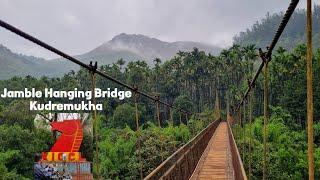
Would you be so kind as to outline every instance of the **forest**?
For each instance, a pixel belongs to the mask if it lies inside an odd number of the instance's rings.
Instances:
[[[275,13],[273,14],[267,13],[265,17],[261,20],[256,22],[249,28],[245,31],[241,32],[234,37],[234,43],[241,45],[255,44],[258,47],[268,47],[270,39],[274,36],[274,31],[279,24],[285,12],[281,12],[279,13]],[[306,16],[306,9],[297,9],[293,14],[291,19],[288,23],[286,29],[282,35],[282,38],[279,40],[278,47],[283,47],[289,50],[293,50],[297,44],[306,42],[306,34],[305,30]],[[318,39],[320,38],[320,5],[314,5],[313,10],[312,19],[313,17],[313,43],[315,48],[319,48],[320,46]]]
[[[94,173],[99,172],[104,179],[138,179],[140,165],[144,176],[148,174],[163,161],[215,119],[213,111],[217,93],[220,99],[223,118],[226,118],[226,110],[238,103],[247,87],[247,79],[251,78],[261,61],[258,55],[256,46],[252,44],[245,46],[235,44],[228,49],[223,50],[220,55],[216,56],[200,51],[196,48],[190,52],[179,52],[172,59],[164,61],[156,58],[152,67],[142,60],[127,63],[121,58],[114,64],[100,66],[99,69],[115,78],[137,87],[141,90],[159,95],[162,100],[176,106],[200,114],[196,116],[188,116],[160,105],[160,127],[158,126],[155,103],[143,97],[138,97],[138,111],[141,128],[136,129],[135,120],[135,103],[133,98],[124,100],[112,99],[97,99],[103,106],[103,110],[98,112],[98,122],[97,127],[99,134],[98,142],[94,142],[92,135],[89,131],[85,132],[84,141],[80,149],[88,161],[99,162],[99,169],[94,168]],[[306,179],[308,175],[306,123],[306,48],[305,44],[300,44],[290,51],[280,47],[273,53],[269,71],[270,75],[269,98],[270,120],[268,126],[268,174],[271,179]],[[29,111],[29,99],[5,99],[1,98],[0,106],[0,179],[32,179],[33,155],[50,149],[54,141],[52,134],[49,130],[35,127],[34,119],[38,111]],[[251,134],[249,130],[248,111],[244,117],[244,124],[235,126],[235,138],[246,169],[248,171],[248,139],[250,134],[253,142],[252,155],[252,179],[262,179],[263,142],[263,99],[262,76],[259,76],[254,90],[252,108],[254,119],[252,123]],[[35,78],[30,76],[13,78],[0,81],[0,89],[20,90],[26,88],[42,90],[47,87],[59,90],[71,90],[75,88],[82,90],[91,90],[90,74],[82,68],[79,72],[71,71],[62,77],[52,78],[45,77]],[[314,54],[314,81],[315,123],[314,127],[315,135],[315,160],[316,170],[320,168],[320,72],[320,48]],[[98,76],[95,86],[102,89],[113,88],[123,89],[124,88]],[[141,141],[141,164],[138,158],[137,141],[138,137]],[[62,102],[70,100],[59,99],[40,99],[43,103],[50,100]],[[94,146],[100,149],[98,156],[95,155]],[[92,122],[86,122],[84,126],[92,126]],[[316,171],[316,178],[320,178],[319,171]],[[244,134],[240,133],[239,129],[244,129]]]

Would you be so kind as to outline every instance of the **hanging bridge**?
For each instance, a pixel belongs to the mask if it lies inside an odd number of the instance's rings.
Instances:
[[[188,179],[247,179],[242,163],[231,129],[229,122],[223,121],[221,119],[217,119],[201,132],[187,144],[182,147],[172,155],[144,179],[146,179]]]
[[[251,92],[259,75],[263,72],[264,76],[264,134],[266,134],[266,126],[268,118],[267,98],[268,92],[268,62],[271,61],[272,52],[278,41],[297,5],[300,0],[292,0],[270,44],[264,53],[260,48],[259,53],[262,62],[252,79],[248,81],[248,88],[239,104],[228,111],[227,118],[223,120],[219,114],[216,119],[191,140],[180,148],[165,160],[147,176],[143,178],[142,167],[140,167],[140,178],[148,180],[155,179],[224,179],[250,179],[252,173],[249,163],[249,170],[246,172],[235,140],[234,133],[238,134],[245,133],[240,131],[234,126],[243,126],[242,116],[246,106],[252,110],[251,101]],[[77,64],[91,72],[92,82],[95,82],[95,76],[98,75],[133,91],[135,95],[136,119],[136,127],[138,131],[140,124],[137,109],[138,95],[143,96],[155,102],[156,106],[158,120],[158,124],[161,128],[161,122],[159,116],[159,103],[171,109],[174,109],[186,115],[186,118],[194,113],[180,108],[161,100],[159,96],[150,95],[149,93],[141,91],[138,87],[131,86],[112,77],[97,68],[97,63],[86,64],[71,56],[26,33],[19,29],[1,20],[0,21],[0,26],[28,40]],[[312,179],[314,171],[313,166],[312,146],[309,146],[309,178]],[[267,179],[266,150],[266,137],[264,137],[264,152],[263,179]],[[139,160],[141,166],[140,140],[138,137]],[[311,28],[310,14],[308,14],[308,33]],[[249,153],[252,148],[250,139],[246,139],[249,144]],[[309,1],[307,12],[310,13],[311,4]],[[310,118],[308,113],[308,124],[312,124]],[[310,138],[307,140],[313,142],[311,138],[312,134],[308,134]],[[308,39],[308,45],[311,42],[311,35]],[[249,119],[251,124],[251,117],[249,112]],[[308,83],[308,90],[311,88]],[[311,49],[309,45],[308,51]],[[242,137],[245,138],[244,134]]]

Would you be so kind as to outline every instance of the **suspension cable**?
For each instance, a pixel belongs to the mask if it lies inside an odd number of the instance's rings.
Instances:
[[[161,123],[160,114],[159,99],[159,95],[157,95],[155,96],[157,100],[155,101],[156,109],[156,114],[159,128],[161,128]],[[161,133],[160,136],[160,142],[159,146],[160,146],[161,157],[161,161],[162,163],[164,159],[163,152],[163,143],[162,145],[163,137]]]
[[[291,17],[299,2],[299,0],[291,0],[291,3],[290,3],[288,8],[277,30],[273,39],[267,49],[267,51],[265,55],[269,62],[271,59],[272,52],[278,41],[285,28]],[[238,105],[236,109],[237,110],[239,110],[240,107],[243,103],[244,99],[246,99],[249,93],[254,85],[264,66],[264,63],[261,63],[258,69],[253,78],[250,82],[250,85],[244,95],[242,99]]]
[[[246,113],[246,101],[244,101],[243,108],[243,120],[242,122],[243,126],[242,124],[243,139],[242,149],[243,149],[242,155],[243,155],[242,161],[244,162],[245,160],[245,147],[246,143],[245,132],[246,129],[245,129]]]
[[[264,116],[263,137],[263,158],[264,156],[263,165],[263,180],[267,179],[267,147],[268,149],[267,144],[268,134],[267,130],[268,118],[268,79],[269,81],[268,74],[268,61],[267,59],[263,59],[264,67],[264,104]]]
[[[251,179],[252,169],[251,165],[252,161],[252,154],[251,150],[252,146],[252,120],[253,102],[254,94],[254,90],[252,90],[249,94],[249,173],[248,178],[249,180]]]
[[[95,108],[94,107],[93,114],[93,130],[95,141],[96,150],[95,154],[96,164],[95,162],[97,177],[97,179],[100,179],[100,168],[99,163],[100,165],[99,152],[99,136],[98,131],[97,112]],[[93,70],[90,74],[91,78],[91,87],[93,91],[96,87],[96,75]],[[95,106],[96,104],[96,102],[95,93],[93,93],[92,102]],[[97,67],[97,63],[96,62],[94,67],[93,67],[91,62],[90,65],[91,67],[95,68]]]
[[[235,138],[237,144],[238,141],[238,126],[240,118],[239,113],[240,115],[240,111],[236,112],[236,114],[235,118],[236,118],[234,125],[235,123]]]
[[[263,61],[260,65],[252,80],[251,80],[247,90],[246,91],[242,99],[238,105],[236,109],[236,111],[240,111],[242,104],[244,104],[245,100],[246,100],[249,93],[254,86],[257,79],[264,68],[265,70],[264,91],[264,135],[263,139],[264,149],[263,172],[263,180],[265,180],[267,175],[266,176],[267,166],[267,132],[267,127],[266,127],[268,119],[268,103],[267,99],[268,94],[267,89],[268,84],[267,79],[267,68],[268,62],[272,60],[271,59],[272,52],[276,45],[287,24],[289,21],[299,2],[299,0],[291,0],[291,2],[279,26],[270,44],[267,48],[267,52],[265,53],[260,49],[259,48],[260,53],[260,57]],[[313,164],[309,162],[309,174],[310,174],[310,170],[312,165]],[[311,33],[310,29],[310,27],[307,31]],[[312,120],[310,120],[310,125],[312,125]],[[310,26],[311,28],[311,23],[307,22]],[[313,158],[309,156],[310,157],[309,161]],[[310,90],[312,88],[312,84],[311,86]],[[310,8],[311,10],[311,6],[310,4]],[[310,38],[311,40],[311,36],[310,34]],[[308,120],[311,119],[310,117]],[[312,150],[308,151],[311,152]],[[310,0],[308,0],[309,3]],[[310,59],[312,58],[311,56]],[[309,113],[308,116],[309,117]]]
[[[312,58],[312,4],[311,0],[307,0],[307,117],[308,129],[307,127],[308,133],[308,162],[309,180],[314,180],[314,150],[313,119],[314,108],[313,105],[313,85]]]
[[[138,153],[139,165],[140,179],[142,180],[143,178],[143,167],[141,153],[141,136],[139,123],[139,119],[138,104],[138,93],[134,92],[134,96],[135,110],[135,117],[136,125],[137,139]]]
[[[160,127],[161,128],[160,111],[159,102],[159,97],[157,94],[156,98],[156,102],[155,100],[156,106],[156,114],[159,128]]]
[[[170,121],[172,122],[172,126],[174,124],[173,117],[173,112],[171,108],[169,107]]]
[[[239,135],[238,140],[240,144],[242,133],[241,134],[242,122],[242,108],[240,108],[240,109],[239,113],[240,111],[239,116],[239,120],[238,133]],[[240,146],[239,148],[241,149]]]

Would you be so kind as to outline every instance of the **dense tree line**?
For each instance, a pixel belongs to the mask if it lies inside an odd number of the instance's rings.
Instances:
[[[268,13],[265,18],[261,20],[256,22],[252,27],[243,32],[241,32],[236,36],[234,38],[234,43],[241,44],[239,45],[255,44],[259,47],[266,47],[269,45],[274,34],[275,29],[278,27],[285,12],[280,12],[282,13],[278,13],[272,14]],[[305,26],[306,26],[306,9],[298,9],[293,13],[292,17],[288,23],[285,30],[282,35],[282,37],[278,43],[278,47],[282,46],[290,50],[294,48],[296,44],[302,43],[306,42]],[[320,46],[319,42],[320,34],[320,6],[315,4],[313,11],[313,32],[314,46],[318,49]]]
[[[138,132],[143,140],[141,146],[143,153],[143,172],[145,176],[165,158],[196,134],[214,119],[212,114],[214,105],[216,91],[220,97],[222,109],[226,109],[227,105],[238,103],[247,87],[247,79],[251,78],[260,63],[255,45],[244,46],[234,45],[228,49],[223,50],[218,57],[195,49],[190,52],[178,52],[176,56],[164,62],[159,59],[154,59],[154,66],[149,66],[143,61],[138,61],[126,63],[121,59],[116,63],[98,67],[104,72],[143,91],[159,95],[162,100],[193,112],[205,112],[206,120],[199,120],[195,117],[187,116],[177,111],[171,111],[166,107],[160,105],[160,116],[162,129],[156,126],[157,122],[154,102],[142,97],[138,97],[138,111],[141,129],[136,133],[135,120],[135,108],[133,98],[124,100],[112,99],[98,99],[98,102],[103,103],[104,110],[98,113],[100,138],[99,142],[101,170],[103,177],[107,179],[134,179],[139,176],[136,144]],[[283,48],[279,48],[274,52],[270,66],[270,105],[282,108],[274,109],[269,125],[270,133],[269,141],[272,146],[270,152],[270,172],[276,180],[284,172],[287,176],[283,179],[305,177],[307,168],[305,127],[306,123],[305,59],[306,49],[305,45],[298,45],[294,50],[288,51]],[[0,100],[0,139],[0,173],[3,177],[16,178],[32,178],[32,154],[50,149],[53,141],[50,131],[34,128],[33,121],[37,112],[29,111],[28,99],[20,100],[6,98]],[[25,88],[35,88],[39,90],[49,87],[58,90],[71,90],[75,88],[82,90],[91,90],[90,74],[84,68],[77,72],[71,71],[62,77],[52,78],[43,77],[38,79],[30,76],[24,77],[17,77],[0,81],[0,89],[21,90]],[[253,154],[254,162],[253,176],[259,179],[261,176],[262,138],[261,120],[263,96],[262,75],[258,79],[254,92],[254,107],[253,112],[255,119],[253,126],[254,150]],[[320,102],[319,76],[320,72],[320,50],[314,53],[315,90],[315,122],[318,129]],[[94,161],[92,138],[91,134],[85,134],[85,141],[81,150],[89,161]],[[113,88],[123,89],[122,87],[98,76],[96,86],[102,89]],[[285,168],[287,157],[300,164],[290,163],[291,169]],[[289,153],[284,149],[293,150],[297,149],[298,153]],[[318,163],[319,153],[317,148],[315,157]],[[51,101],[66,102],[65,98]],[[320,136],[320,131],[315,130],[316,137]],[[316,140],[316,149],[320,143]],[[244,159],[246,166],[248,158]],[[49,99],[40,99],[44,102]],[[18,143],[14,143],[16,138]]]
[[[141,90],[159,95],[162,100],[193,112],[200,112],[213,107],[216,90],[220,87],[227,86],[227,81],[240,85],[239,78],[244,71],[234,72],[231,78],[227,78],[223,69],[227,70],[226,65],[240,71],[242,66],[246,66],[246,62],[239,59],[235,62],[230,61],[228,65],[224,63],[225,57],[218,57],[207,54],[195,48],[192,52],[180,52],[172,59],[163,63],[159,59],[155,59],[155,64],[152,68],[143,61],[130,62],[124,67],[125,63],[121,58],[117,63],[98,67],[104,72],[126,83],[137,87]],[[34,116],[39,112],[29,111],[29,100],[4,98],[0,100],[1,108],[1,126],[3,133],[14,127],[21,129],[21,133],[17,135],[9,134],[16,138],[22,138],[24,133],[31,133],[28,140],[21,140],[22,146],[32,146],[36,143],[42,144],[36,148],[23,150],[19,147],[12,144],[6,146],[8,139],[0,142],[1,152],[4,152],[3,171],[4,177],[15,176],[32,178],[32,154],[37,152],[46,151],[51,147],[53,140],[50,131],[40,131],[47,136],[35,134],[39,132],[33,125]],[[162,159],[167,157],[179,147],[193,136],[209,122],[197,121],[191,117],[174,110],[171,112],[168,108],[161,106],[160,116],[162,127],[169,129],[162,132],[168,132],[162,135],[153,131],[161,131],[151,124],[156,124],[155,102],[139,96],[138,107],[144,142],[149,144],[142,144],[142,148],[149,148],[155,144],[154,140],[159,138],[163,139],[163,151],[160,159],[159,150],[149,152],[144,163],[144,175],[148,173],[160,163]],[[104,105],[104,110],[99,113],[101,137],[101,148],[106,151],[101,151],[101,164],[107,163],[112,157],[110,153],[104,146],[113,142],[108,139],[108,131],[116,137],[121,137],[121,132],[131,129],[132,133],[136,129],[134,118],[135,109],[133,99],[120,100],[116,99],[97,99]],[[0,81],[0,89],[7,88],[11,90],[24,90],[24,88],[42,90],[47,87],[57,90],[72,90],[76,88],[80,90],[91,90],[90,74],[86,70],[82,69],[77,72],[72,71],[62,77],[54,78],[41,77],[37,79],[31,76],[23,77],[17,77]],[[81,150],[89,161],[93,160],[92,136],[85,134],[85,141]],[[98,76],[96,86],[102,89],[113,88],[123,89],[122,87]],[[127,157],[131,162],[133,167],[138,167],[135,156],[136,150],[135,136],[133,133],[131,148]],[[103,166],[102,171],[106,177],[125,177],[129,172],[124,174],[119,169],[115,169],[118,173],[110,171],[109,166]],[[14,161],[15,157],[10,155],[11,151],[27,158],[20,161]],[[42,103],[50,100],[56,102],[67,102],[67,99],[39,99]],[[117,142],[114,146],[122,151],[122,147],[117,147]],[[220,95],[226,94],[224,89]],[[116,138],[115,142],[122,141]],[[24,155],[25,150],[28,154]],[[132,173],[131,177],[136,176]],[[172,120],[170,114],[172,112]]]
[[[271,115],[267,127],[268,131],[267,142],[268,151],[267,156],[267,175],[268,179],[308,179],[307,139],[307,134],[306,129],[297,129],[296,121],[290,113],[278,106],[276,107],[270,106]],[[248,177],[249,167],[249,159],[251,156],[251,166],[252,170],[250,176],[254,179],[262,179],[263,161],[263,117],[262,116],[255,118],[251,126],[251,155],[249,152],[250,128],[250,124],[246,123],[242,126],[236,125],[234,129],[235,136],[244,165]],[[317,120],[314,127],[315,133],[315,169],[319,169],[320,165],[320,157],[319,136],[320,124]],[[320,176],[319,171],[315,171],[315,177],[317,180]]]

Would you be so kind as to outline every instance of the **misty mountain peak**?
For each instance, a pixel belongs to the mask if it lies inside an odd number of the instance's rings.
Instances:
[[[159,58],[163,61],[167,60],[175,56],[178,51],[192,51],[194,47],[195,47],[208,53],[217,54],[222,50],[219,47],[202,43],[189,41],[167,42],[154,38],[139,34],[131,34],[121,33],[113,38],[109,41],[84,54],[75,56],[88,64],[91,60],[97,61],[99,65],[105,65],[113,63],[122,58],[127,62],[139,60],[145,60],[150,65],[154,65],[153,61],[155,58]],[[45,75],[51,77],[68,72],[71,70],[76,70],[80,67],[66,60],[58,59],[47,61],[43,59],[11,52],[8,48],[0,44],[0,77],[5,78],[9,78],[15,75],[20,76],[31,75],[38,76]],[[17,69],[22,69],[25,71],[17,71]],[[52,71],[53,68],[56,71]]]
[[[154,58],[167,59],[171,58],[179,51],[191,51],[195,47],[199,48],[199,50],[203,50],[208,53],[217,54],[220,50],[220,48],[212,45],[207,45],[207,44],[189,41],[169,42],[162,41],[158,39],[149,37],[145,35],[139,34],[130,34],[122,33],[115,36],[109,41],[96,48],[89,52],[90,56],[102,55],[118,53],[127,54],[128,52],[135,55],[135,57],[140,57],[140,59],[146,60],[151,63]]]
[[[108,42],[113,43],[131,43],[129,44],[136,43],[142,43],[159,42],[160,40],[153,38],[151,38],[147,36],[140,34],[131,34],[121,33],[121,34],[114,36],[111,41]]]

